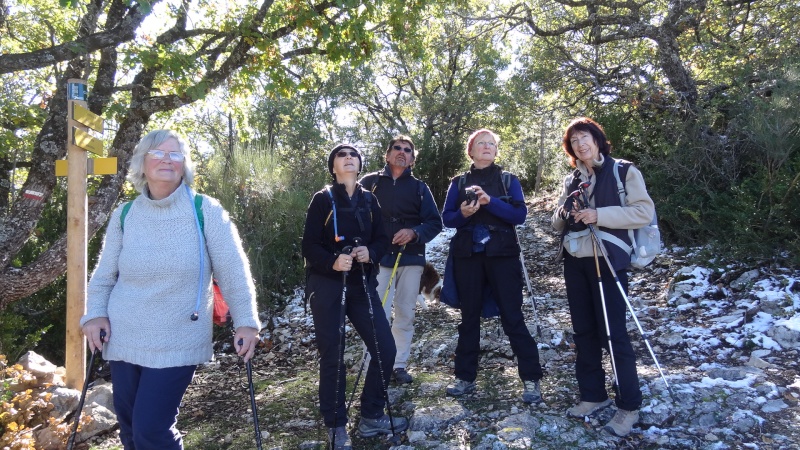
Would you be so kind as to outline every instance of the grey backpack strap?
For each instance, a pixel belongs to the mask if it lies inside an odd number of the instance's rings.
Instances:
[[[620,203],[622,207],[626,206],[626,192],[623,181],[621,180],[619,172],[620,160],[614,160],[614,168],[613,172],[616,180]],[[637,248],[634,230],[632,229],[628,229],[628,233],[631,243],[631,251],[636,248]]]

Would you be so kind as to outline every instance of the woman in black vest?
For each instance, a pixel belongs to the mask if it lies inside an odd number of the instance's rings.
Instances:
[[[314,195],[308,208],[302,243],[302,251],[309,274],[306,289],[312,312],[320,361],[319,399],[321,413],[333,448],[337,450],[351,450],[352,445],[346,430],[347,416],[345,405],[346,375],[343,359],[345,314],[366,345],[372,357],[367,372],[361,397],[361,418],[358,428],[360,436],[365,437],[404,431],[408,425],[406,419],[394,416],[393,425],[386,413],[386,390],[396,353],[394,341],[376,289],[377,264],[386,252],[389,241],[382,223],[380,206],[372,193],[363,189],[356,181],[362,166],[362,156],[356,148],[348,144],[340,144],[331,151],[328,160],[328,169],[335,182]]]
[[[627,268],[630,263],[630,253],[628,231],[649,224],[654,213],[654,205],[647,193],[641,173],[627,161],[621,161],[620,176],[627,194],[625,206],[621,204],[614,168],[615,160],[609,156],[611,147],[602,127],[591,119],[583,117],[571,121],[563,136],[562,146],[575,170],[565,178],[564,189],[552,218],[553,227],[562,233],[562,244],[559,254],[564,256],[564,275],[577,353],[575,372],[579,388],[580,402],[566,412],[568,416],[581,419],[611,404],[605,385],[605,374],[602,364],[602,348],[608,349],[609,340],[606,330],[606,319],[610,330],[617,387],[616,404],[618,411],[604,429],[618,436],[627,436],[638,419],[642,398],[636,368],[636,359],[626,328],[626,304],[599,249],[595,248],[588,224],[593,225],[607,251],[616,275],[626,292],[628,281]],[[587,181],[591,183],[584,189],[588,203],[584,209],[570,194]],[[603,296],[601,297],[597,273],[598,265],[601,273]]]
[[[524,387],[522,398],[526,403],[541,403],[540,379],[543,375],[536,343],[526,326],[522,312],[522,295],[523,277],[519,248],[514,227],[525,222],[527,211],[519,179],[512,175],[504,177],[502,168],[494,163],[500,138],[487,128],[475,132],[468,138],[466,150],[473,163],[464,175],[454,177],[448,191],[442,216],[444,225],[458,230],[449,244],[462,319],[458,329],[459,334],[455,357],[455,383],[447,388],[447,395],[458,396],[475,391],[480,347],[480,322],[485,288],[489,285],[500,312],[501,322],[518,362],[518,372]],[[504,182],[504,178],[509,180],[508,187]]]

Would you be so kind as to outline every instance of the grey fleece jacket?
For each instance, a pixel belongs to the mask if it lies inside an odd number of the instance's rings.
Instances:
[[[152,368],[176,367],[204,363],[212,357],[212,317],[213,299],[211,285],[212,271],[230,308],[235,327],[245,326],[260,329],[256,305],[255,287],[251,277],[249,264],[235,225],[217,200],[204,196],[202,204],[206,244],[203,265],[201,298],[198,321],[189,320],[195,309],[200,271],[200,252],[198,231],[195,223],[193,199],[182,185],[166,199],[153,200],[145,193],[135,199],[125,219],[124,234],[120,222],[121,206],[113,212],[107,228],[102,252],[88,286],[87,312],[80,321],[81,326],[96,317],[108,317],[111,329],[111,341],[104,345],[103,359],[117,360]]]

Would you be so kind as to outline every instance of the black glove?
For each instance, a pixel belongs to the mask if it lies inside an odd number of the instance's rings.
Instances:
[[[586,229],[587,225],[582,222],[576,222],[570,212],[575,208],[575,204],[576,198],[571,195],[565,201],[563,206],[563,210],[568,229],[573,232],[578,232]]]

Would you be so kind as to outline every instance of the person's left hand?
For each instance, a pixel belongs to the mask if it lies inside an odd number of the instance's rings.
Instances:
[[[475,186],[471,186],[477,196],[479,205],[486,205],[491,202],[491,198],[480,186],[476,185]]]
[[[408,228],[404,228],[395,233],[392,240],[392,244],[401,245],[405,245],[416,240],[416,234],[413,229]]]
[[[597,209],[586,208],[579,210],[573,210],[572,212],[575,222],[582,222],[587,225],[591,224],[595,224],[597,221]]]
[[[350,254],[357,262],[364,263],[369,262],[370,258],[369,253],[369,249],[365,246],[359,246],[352,249]]]
[[[260,341],[259,338],[259,330],[251,327],[246,327],[238,327],[235,332],[234,341],[235,350],[239,356],[243,356],[244,362],[249,361],[252,357],[257,346]]]

